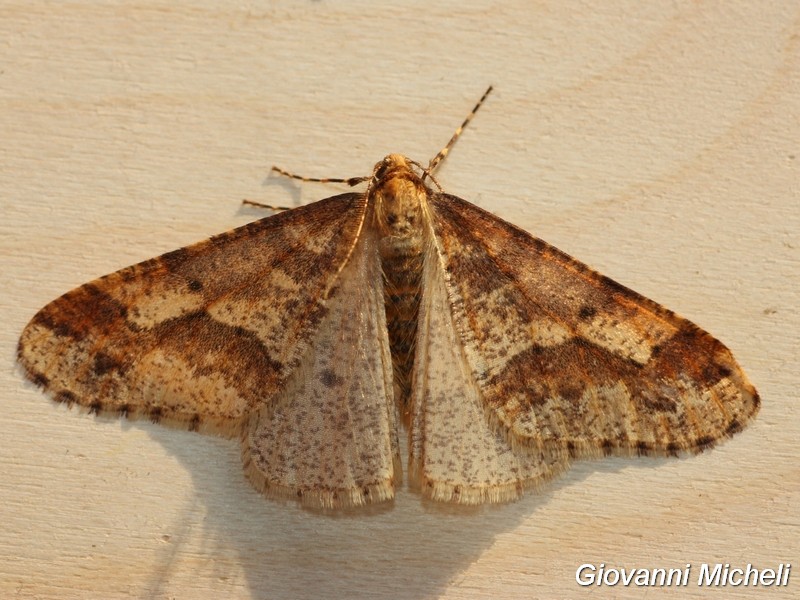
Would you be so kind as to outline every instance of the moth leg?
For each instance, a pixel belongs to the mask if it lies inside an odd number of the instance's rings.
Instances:
[[[282,176],[293,179],[299,180],[305,182],[332,183],[344,183],[351,187],[355,186],[368,180],[371,177],[356,177],[344,179],[340,178],[313,178],[295,174],[292,173],[276,166],[272,166],[271,171],[275,172]]]
[[[267,209],[277,212],[283,211],[292,210],[292,207],[286,207],[271,205],[245,199],[241,202],[244,205]]]

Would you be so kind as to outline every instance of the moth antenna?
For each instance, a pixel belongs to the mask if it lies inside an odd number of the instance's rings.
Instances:
[[[272,166],[271,170],[285,177],[298,180],[305,182],[334,183],[344,183],[351,187],[355,186],[368,180],[370,177],[355,177],[346,179],[338,178],[315,178],[307,177],[291,173],[283,169],[276,166]]]
[[[437,180],[430,172],[430,168],[425,168],[419,163],[413,160],[407,159],[408,163],[416,167],[421,171],[422,175],[423,182],[425,178],[429,178],[435,185],[438,188],[439,192],[443,192],[443,188]]]
[[[313,178],[297,175],[275,166],[270,169],[282,176],[306,182],[333,183],[344,183],[352,187],[367,180],[367,177],[356,177],[347,179],[335,178]],[[277,211],[293,210],[291,207],[276,206],[257,202],[246,199],[242,201],[243,205],[252,206]]]
[[[455,132],[444,148],[438,152],[436,156],[430,161],[428,168],[423,171],[423,180],[427,177],[432,177],[433,172],[448,154],[450,150],[462,133],[465,127],[468,125],[493,89],[493,86],[490,85],[482,96],[465,119]],[[440,187],[437,182],[437,187]]]
[[[313,178],[297,175],[275,166],[270,169],[282,176],[306,182],[333,183],[344,183],[352,187],[369,179],[368,177],[356,177],[347,179],[335,178]],[[291,207],[276,206],[253,201],[246,199],[242,201],[243,205],[258,207],[274,211],[281,211],[292,210]]]

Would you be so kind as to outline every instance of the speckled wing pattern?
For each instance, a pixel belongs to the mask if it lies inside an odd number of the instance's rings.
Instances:
[[[311,349],[275,398],[261,404],[254,413],[244,437],[243,449],[245,466],[252,483],[270,494],[301,498],[305,504],[326,508],[349,506],[390,499],[394,496],[395,471],[400,472],[396,407],[392,399],[392,365],[384,310],[383,279],[373,230],[365,227],[326,307],[326,312],[311,341]]]
[[[613,454],[667,455],[700,451],[737,432],[759,411],[759,397],[726,346],[687,320],[594,271],[546,243],[457,197],[442,194],[432,197],[431,208],[437,256],[441,264],[454,325],[471,381],[478,390],[489,419],[505,435],[512,448],[574,458]]]
[[[521,495],[524,487],[546,481],[569,467],[568,453],[551,452],[550,448],[529,448],[513,443],[507,434],[487,417],[484,394],[465,356],[465,349],[451,307],[451,297],[436,245],[431,242],[428,246],[423,276],[424,286],[422,305],[420,309],[410,432],[410,458],[411,480],[417,483],[426,495],[436,500],[473,504],[511,500]]]

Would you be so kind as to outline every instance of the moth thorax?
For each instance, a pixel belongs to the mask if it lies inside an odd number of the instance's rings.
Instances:
[[[376,224],[382,237],[399,238],[412,238],[421,236],[424,205],[427,199],[428,190],[418,175],[411,169],[411,165],[401,155],[389,155],[376,166],[375,181],[370,192],[371,199],[374,205]]]

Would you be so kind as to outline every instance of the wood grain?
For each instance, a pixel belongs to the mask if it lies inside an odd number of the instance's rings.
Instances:
[[[720,562],[768,567],[796,560],[800,546],[800,468],[797,461],[800,316],[799,306],[800,14],[795,3],[679,2],[667,3],[476,3],[253,2],[224,5],[201,1],[180,8],[168,3],[0,3],[0,127],[0,254],[3,266],[0,395],[0,596],[25,598],[485,598],[585,597],[574,576],[581,563],[654,568]],[[609,459],[581,464],[551,486],[514,504],[475,511],[435,505],[404,489],[387,509],[332,518],[261,498],[242,477],[237,444],[146,424],[94,419],[55,406],[23,378],[13,361],[17,337],[30,316],[56,296],[87,280],[255,219],[263,213],[239,205],[241,198],[294,206],[337,193],[340,189],[268,177],[272,163],[311,176],[349,177],[368,174],[373,163],[392,151],[425,161],[441,148],[489,82],[496,90],[438,172],[445,190],[485,207],[704,327],[730,347],[763,397],[763,409],[751,428],[716,450],[688,459]],[[799,572],[787,588],[726,588],[726,598],[795,597]],[[644,589],[593,587],[595,597],[642,597]],[[694,586],[658,591],[671,597],[702,598],[714,592]]]

